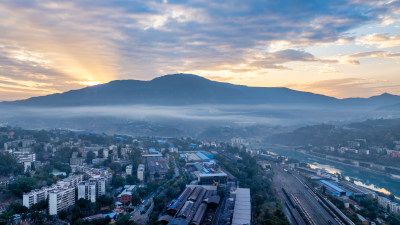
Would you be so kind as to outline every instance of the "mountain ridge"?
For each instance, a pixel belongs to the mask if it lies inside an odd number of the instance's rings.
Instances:
[[[372,106],[377,108],[400,103],[400,96],[390,94],[386,93],[368,98],[354,98],[340,99],[310,92],[298,91],[283,87],[251,87],[243,85],[238,85],[210,80],[203,77],[191,74],[172,74],[155,78],[149,81],[136,80],[132,79],[128,80],[116,80],[106,83],[60,93],[14,101],[2,102],[1,104],[24,106],[82,106],[105,105],[141,104],[156,105],[183,105],[206,104],[262,104],[283,105],[287,104],[300,105],[333,106]]]

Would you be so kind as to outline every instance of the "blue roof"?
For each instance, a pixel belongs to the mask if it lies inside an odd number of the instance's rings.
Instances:
[[[102,215],[104,216],[105,219],[108,215],[110,218],[113,218],[118,214],[114,213],[110,213]]]
[[[203,164],[215,164],[217,163],[213,160],[211,160],[207,162],[203,162]]]
[[[158,151],[154,148],[150,148],[149,151],[150,152],[159,154],[161,152]]]
[[[330,183],[325,180],[321,180],[321,182],[333,189],[339,192],[345,192],[345,191],[335,185],[334,185]]]
[[[165,144],[166,142],[166,140],[157,140],[158,144]]]
[[[201,152],[197,152],[196,155],[198,156],[203,160],[208,160],[209,158]]]
[[[124,204],[118,201],[114,203],[116,204],[114,205],[121,205]]]

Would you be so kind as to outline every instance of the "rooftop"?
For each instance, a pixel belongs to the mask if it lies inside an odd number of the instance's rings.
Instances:
[[[251,224],[251,210],[250,193],[250,189],[246,188],[237,188],[236,193],[236,197],[233,216],[232,221],[232,225],[236,225]]]

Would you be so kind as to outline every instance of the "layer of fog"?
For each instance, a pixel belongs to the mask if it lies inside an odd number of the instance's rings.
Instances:
[[[297,125],[305,125],[319,123],[338,123],[358,121],[373,118],[390,118],[400,116],[392,112],[335,109],[287,106],[255,105],[203,105],[181,106],[159,106],[137,105],[130,105],[128,106],[102,106],[80,107],[65,107],[49,108],[43,107],[39,108],[29,107],[0,107],[1,122],[17,122],[19,118],[66,119],[88,117],[112,117],[130,120],[163,122],[168,123],[174,121],[221,123],[230,123],[240,125],[246,125],[259,124],[288,126]]]

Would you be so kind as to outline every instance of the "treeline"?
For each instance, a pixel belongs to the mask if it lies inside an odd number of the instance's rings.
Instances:
[[[257,164],[256,160],[243,150],[240,151],[238,148],[227,147],[228,154],[238,154],[242,159],[235,161],[221,155],[217,155],[216,158],[221,166],[227,170],[238,179],[240,187],[245,188],[250,188],[252,209],[252,224],[289,224],[282,210],[281,206],[278,202],[272,189],[271,190],[272,177],[266,174],[262,168]]]
[[[347,144],[347,142],[356,139],[366,139],[369,145],[373,145],[391,148],[394,147],[393,141],[400,140],[400,119],[380,119],[376,120],[368,120],[363,122],[350,124],[346,126],[339,126],[324,124],[302,127],[288,133],[284,133],[270,136],[264,140],[270,143],[293,145],[306,145],[311,144],[315,146],[320,146],[329,145],[336,146],[339,144]]]

